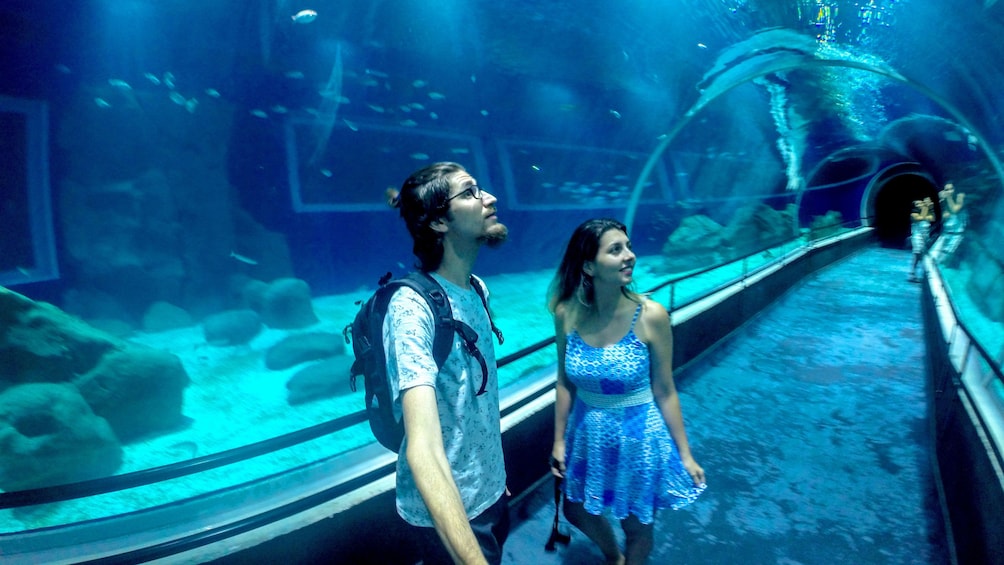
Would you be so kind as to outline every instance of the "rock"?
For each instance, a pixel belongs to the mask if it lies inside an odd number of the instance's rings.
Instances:
[[[122,441],[129,441],[147,434],[176,429],[186,421],[183,415],[183,393],[190,380],[178,357],[170,353],[144,346],[131,345],[124,349],[108,353],[100,361],[96,367],[75,381],[83,397],[97,415],[105,418]]]
[[[279,329],[296,329],[306,327],[317,323],[318,319],[313,310],[309,285],[305,281],[293,278],[282,278],[274,281],[270,284],[262,298],[261,311],[262,321],[269,327]]]
[[[721,232],[724,228],[705,215],[694,215],[683,219],[678,227],[668,238],[662,250],[665,260],[665,268],[672,273],[695,268],[700,265],[714,264],[720,261],[720,250],[722,246]]]
[[[231,310],[207,317],[203,323],[204,334],[207,342],[216,345],[237,345],[247,343],[261,331],[262,325],[259,315],[252,310]]]
[[[247,308],[260,312],[262,311],[269,285],[262,281],[254,279],[250,279],[243,284],[239,293],[241,302]]]
[[[793,208],[783,211],[776,210],[763,203],[749,203],[736,210],[728,224],[721,232],[722,239],[730,248],[727,258],[732,259],[746,256],[763,250],[794,238],[794,227],[792,214]]]
[[[74,386],[67,384],[37,383],[14,386],[0,394],[0,489],[8,492],[68,483],[113,475],[121,465],[123,454],[119,441],[106,420],[95,415]]]
[[[351,392],[350,381],[350,369],[354,360],[353,356],[339,355],[339,356],[312,364],[304,368],[291,377],[287,383],[288,394],[287,399],[290,405],[300,404],[313,400],[327,398]],[[362,382],[360,378],[357,383],[358,389],[362,389]]]
[[[164,301],[156,301],[147,310],[143,317],[142,324],[143,329],[148,332],[157,332],[164,331],[186,327],[193,325],[193,317],[186,311],[179,307]]]
[[[14,383],[43,382],[66,382],[94,367],[105,353],[121,346],[123,342],[114,336],[97,329],[49,304],[33,301],[13,291],[0,287],[0,374],[4,380]]]
[[[317,332],[289,336],[270,348],[266,353],[265,362],[266,367],[272,370],[282,370],[302,363],[339,355],[346,349],[341,335],[325,332]]]
[[[812,239],[820,239],[831,236],[840,231],[842,227],[843,221],[841,212],[831,210],[820,216],[813,217],[810,226],[810,232]]]
[[[118,338],[126,338],[134,333],[134,328],[127,322],[123,320],[111,318],[92,318],[87,320],[87,323],[99,330]]]

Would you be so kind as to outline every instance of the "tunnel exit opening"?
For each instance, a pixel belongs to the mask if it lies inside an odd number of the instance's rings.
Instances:
[[[941,214],[937,187],[928,175],[920,172],[906,172],[884,177],[880,176],[866,192],[874,196],[868,216],[872,218],[876,236],[881,246],[889,248],[908,249],[911,229],[911,213],[914,208],[913,202],[928,197],[933,201],[935,218],[940,218]],[[934,232],[940,224],[940,220],[936,220]]]

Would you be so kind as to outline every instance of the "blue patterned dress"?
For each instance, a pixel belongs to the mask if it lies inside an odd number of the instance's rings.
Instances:
[[[655,510],[662,508],[678,509],[692,503],[704,489],[694,486],[692,479],[682,464],[678,451],[651,393],[649,350],[633,331],[641,309],[639,304],[628,334],[617,343],[603,348],[592,347],[584,342],[576,330],[567,335],[565,363],[566,376],[577,390],[565,433],[566,451],[565,493],[570,501],[583,503],[586,510],[596,516],[608,511],[620,521],[632,513],[644,524],[653,523]]]

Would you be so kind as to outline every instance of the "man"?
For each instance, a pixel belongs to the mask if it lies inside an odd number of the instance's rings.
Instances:
[[[454,336],[454,348],[439,371],[432,353],[434,321],[428,303],[411,288],[401,288],[391,298],[384,324],[384,341],[391,384],[396,382],[395,403],[399,401],[406,433],[397,466],[397,509],[404,520],[418,528],[425,563],[502,563],[502,546],[508,534],[509,522],[500,426],[497,368],[490,319],[475,285],[479,285],[488,296],[482,280],[471,275],[481,245],[497,246],[507,238],[508,229],[496,219],[496,197],[478,187],[474,178],[457,163],[436,163],[413,173],[403,184],[400,193],[388,195],[399,209],[413,240],[413,249],[423,271],[430,273],[446,292],[455,318],[471,326],[479,335],[476,344],[488,366],[484,369]],[[477,394],[485,377],[488,383],[483,394]]]

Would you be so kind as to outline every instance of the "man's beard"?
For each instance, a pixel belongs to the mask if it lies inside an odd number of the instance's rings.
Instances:
[[[497,223],[488,228],[488,229],[484,235],[479,238],[481,242],[492,248],[497,247],[507,240],[508,234],[508,228],[503,224]]]

